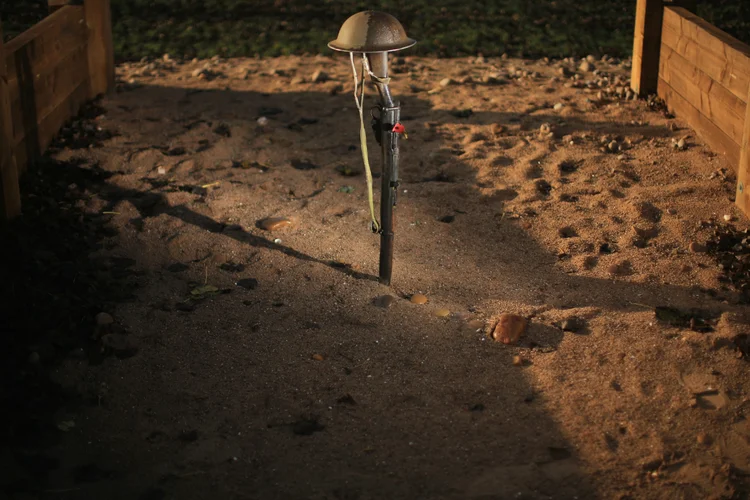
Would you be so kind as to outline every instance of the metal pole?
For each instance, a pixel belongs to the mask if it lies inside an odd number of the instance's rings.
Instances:
[[[393,208],[396,204],[398,184],[399,148],[399,134],[392,131],[394,125],[400,121],[400,103],[394,103],[387,84],[376,82],[380,97],[380,109],[379,128],[376,132],[379,136],[382,149],[381,198],[380,210],[381,238],[379,273],[379,280],[382,284],[390,285],[392,274],[393,248],[394,239],[393,224]],[[381,78],[387,78],[388,72],[387,52],[367,54],[372,73]]]

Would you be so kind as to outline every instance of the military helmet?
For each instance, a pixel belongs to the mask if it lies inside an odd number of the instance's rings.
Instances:
[[[338,51],[364,53],[398,51],[412,46],[417,42],[408,37],[401,23],[394,17],[387,13],[375,11],[362,11],[351,16],[344,22],[339,31],[337,38],[328,44],[329,48]]]

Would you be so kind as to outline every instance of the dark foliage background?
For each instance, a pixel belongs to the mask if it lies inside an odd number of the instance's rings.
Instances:
[[[173,57],[250,56],[257,54],[268,56],[327,52],[326,43],[336,35],[339,26],[348,16],[358,11],[372,8],[393,13],[405,26],[409,34],[420,42],[411,53],[445,56],[475,55],[479,52],[489,57],[506,53],[512,56],[541,57],[583,56],[589,54],[625,57],[630,54],[636,1],[564,0],[529,1],[525,0],[414,0],[407,2],[396,0],[366,1],[342,0],[111,0],[116,53],[120,60],[130,60],[170,53]],[[750,43],[750,2],[742,0],[699,0],[698,14],[746,43]],[[6,40],[24,30],[47,14],[46,0],[1,0],[0,9]]]

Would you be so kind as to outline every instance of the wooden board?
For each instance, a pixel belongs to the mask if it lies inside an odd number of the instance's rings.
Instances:
[[[21,208],[17,166],[13,155],[11,130],[12,124],[10,114],[10,103],[7,88],[7,72],[4,58],[0,58],[0,219],[10,219],[20,214]],[[2,30],[0,26],[0,56],[4,55],[4,48]]]
[[[115,77],[114,54],[112,35],[110,0],[84,0],[85,17],[89,30],[88,46],[89,50],[89,71],[91,83],[90,87],[92,99],[101,94],[107,94],[115,88]]]
[[[743,139],[741,143],[741,150],[739,164],[735,203],[738,207],[746,216],[750,217],[750,181],[750,105],[747,110],[743,135]],[[750,102],[750,90],[747,97]]]
[[[696,108],[736,143],[741,144],[745,118],[746,104],[729,91],[691,63],[665,45],[662,46],[659,77],[666,81],[675,92]]]
[[[659,65],[659,52],[662,23],[662,15],[663,11],[662,0],[637,0],[631,78],[631,87],[637,94],[644,96],[656,91]]]
[[[44,152],[51,142],[58,134],[62,127],[72,116],[76,116],[82,106],[88,99],[89,91],[88,82],[84,81],[74,89],[45,117],[39,123],[36,129],[29,132],[15,147],[16,160],[19,166],[24,166]]]
[[[715,151],[724,156],[734,169],[739,165],[740,153],[740,145],[733,140],[695,107],[681,96],[664,80],[660,78],[658,84],[658,94],[667,104],[668,108],[680,118],[688,123],[705,142]]]
[[[88,79],[88,59],[87,46],[83,44],[72,48],[52,65],[40,69],[34,76],[21,74],[9,87],[11,103],[11,114],[14,126],[13,135],[14,142],[18,142],[22,139],[27,131],[32,129],[63,101],[80,83]],[[15,62],[17,67],[23,74],[28,72],[24,69],[29,63],[19,59]]]
[[[744,102],[748,97],[748,89],[750,85],[750,47],[735,39],[684,9],[669,7],[664,9],[662,42],[685,59],[693,62],[706,74],[726,88]]]
[[[83,6],[66,6],[61,8],[6,44],[5,51],[10,84],[15,79],[17,73],[16,62],[21,52],[23,60],[29,61],[33,71],[57,61],[62,53],[66,52],[72,47],[77,47],[86,42],[88,35],[88,30],[85,24]]]

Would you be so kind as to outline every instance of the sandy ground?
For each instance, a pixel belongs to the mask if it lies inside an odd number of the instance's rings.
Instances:
[[[619,98],[614,91],[627,85],[628,67],[595,61],[599,74],[579,70],[579,62],[406,59],[396,61],[392,91],[401,101],[408,140],[402,141],[401,184],[396,212],[393,286],[376,282],[379,239],[370,233],[349,64],[347,58],[292,58],[138,64],[118,68],[119,91],[101,102],[102,113],[80,125],[113,133],[94,148],[58,146],[53,155],[79,180],[68,187],[71,208],[102,220],[109,230],[90,259],[108,259],[129,270],[125,282],[136,287],[132,297],[107,309],[115,322],[93,331],[98,356],[67,355],[51,372],[52,381],[87,402],[54,413],[58,442],[44,453],[58,464],[33,482],[41,499],[426,499],[745,498],[750,488],[750,425],[745,418],[750,384],[741,341],[750,331],[746,298],[728,284],[712,253],[704,251],[716,228],[748,226],[733,204],[735,173],[679,120],[645,101]],[[495,342],[490,335],[500,313],[529,317],[527,333],[514,346]],[[258,223],[268,217],[287,217],[292,225],[268,232]],[[379,150],[371,139],[371,162],[379,169]],[[409,301],[416,292],[429,297],[423,306]],[[33,498],[17,490],[7,489],[7,498]],[[311,82],[315,70],[326,71],[328,80]],[[382,308],[384,294],[396,299]]]

